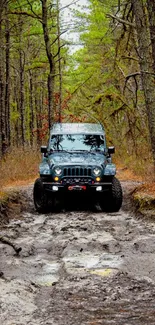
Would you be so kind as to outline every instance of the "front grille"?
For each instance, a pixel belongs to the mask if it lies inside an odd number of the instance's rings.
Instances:
[[[68,184],[92,184],[93,180],[92,182],[92,179],[87,177],[88,178],[82,177],[66,177],[68,178],[64,178],[62,179],[62,183],[63,185]]]
[[[78,177],[76,176],[82,177],[80,176],[89,177],[91,176],[91,168],[87,167],[88,168],[78,167],[66,167],[68,168],[64,168],[64,176],[67,177],[65,176],[70,177],[74,176]]]

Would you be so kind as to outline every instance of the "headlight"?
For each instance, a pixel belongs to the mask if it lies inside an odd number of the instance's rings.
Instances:
[[[101,173],[101,169],[97,167],[96,166],[93,170],[93,174],[96,176],[99,176]]]
[[[62,169],[58,166],[54,168],[54,171],[56,175],[60,176],[62,173]]]

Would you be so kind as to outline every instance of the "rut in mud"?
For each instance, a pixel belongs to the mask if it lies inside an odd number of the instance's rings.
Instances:
[[[154,258],[155,248],[155,226],[153,222],[134,218],[132,211],[127,211],[130,205],[125,195],[134,188],[135,184],[124,182],[123,186],[125,197],[123,208],[117,213],[103,213],[99,209],[89,210],[88,206],[82,206],[78,210],[76,206],[71,210],[57,212],[50,214],[40,215],[34,211],[32,200],[32,188],[26,189],[29,197],[29,209],[18,219],[13,220],[1,230],[2,235],[6,235],[18,246],[23,248],[18,257],[12,248],[0,243],[0,276],[0,325],[69,325],[104,324],[129,325],[134,324],[138,325],[155,324],[155,262]]]

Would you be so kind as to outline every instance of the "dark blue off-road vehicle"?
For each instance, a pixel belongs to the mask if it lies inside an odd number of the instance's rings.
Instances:
[[[122,189],[119,180],[115,177],[116,171],[115,164],[112,163],[111,156],[114,152],[114,147],[107,147],[104,129],[101,124],[87,123],[55,123],[50,130],[50,135],[48,145],[40,147],[43,155],[42,161],[39,168],[40,173],[40,177],[35,181],[33,193],[35,207],[37,211],[43,213],[50,209],[52,211],[56,200],[61,200],[62,198],[69,197],[72,201],[72,196],[76,196],[78,201],[79,196],[86,196],[90,198],[90,203],[92,202],[98,203],[103,211],[115,212],[119,210],[122,204]]]

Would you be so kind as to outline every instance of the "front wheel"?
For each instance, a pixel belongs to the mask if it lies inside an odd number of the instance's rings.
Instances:
[[[43,184],[41,178],[40,178],[36,179],[36,180],[34,184],[33,195],[34,204],[37,212],[38,211],[39,213],[43,213],[47,212],[48,208],[48,202],[47,193],[45,192]]]
[[[118,212],[122,205],[123,196],[122,192],[122,188],[119,180],[115,177],[113,177],[111,189],[110,187],[109,192],[104,196],[106,197],[101,197],[100,202],[101,209],[106,212]]]

